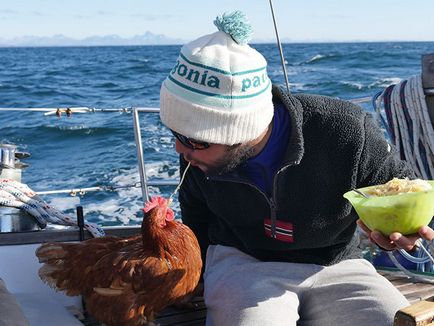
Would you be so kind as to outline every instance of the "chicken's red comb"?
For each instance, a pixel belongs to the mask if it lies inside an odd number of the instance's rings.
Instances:
[[[160,196],[155,196],[150,199],[150,201],[146,202],[145,206],[142,210],[146,213],[150,211],[150,210],[158,206],[163,207],[167,207],[168,205],[168,200]],[[174,218],[174,212],[169,208],[167,208],[166,219],[167,220],[173,220]]]
[[[143,210],[145,213],[149,212],[151,209],[157,206],[167,206],[167,200],[164,198],[160,196],[154,196],[156,197],[152,197],[149,201],[147,201]]]

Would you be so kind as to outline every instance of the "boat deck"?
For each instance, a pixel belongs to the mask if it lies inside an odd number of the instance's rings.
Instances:
[[[194,301],[195,308],[182,310],[171,307],[164,310],[156,320],[156,324],[163,326],[191,326],[201,326],[205,325],[206,312],[206,308],[202,297],[197,297]],[[403,273],[391,270],[380,270],[379,273],[388,279],[412,304],[423,300],[434,301],[434,284],[421,283],[413,281]],[[101,326],[101,324],[88,315],[82,322],[87,326]]]
[[[178,309],[173,307],[169,307],[164,310],[156,319],[154,323],[160,326],[201,326],[205,325],[206,312],[206,308],[202,297],[197,297],[192,302],[194,307],[190,309]],[[104,326],[92,317],[93,316],[86,315],[84,320],[81,320],[84,325],[89,326]]]
[[[407,299],[412,304],[422,300],[426,300],[431,299],[431,301],[434,301],[434,282],[433,284],[417,282],[407,277],[404,273],[390,270],[380,270],[379,273],[388,279]]]

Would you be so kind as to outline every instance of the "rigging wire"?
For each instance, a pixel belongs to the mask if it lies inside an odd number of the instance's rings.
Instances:
[[[79,107],[57,107],[55,108],[0,108],[0,112],[3,111],[31,112],[45,112],[44,115],[47,116],[51,115],[55,115],[59,113],[67,113],[68,110],[71,113],[128,113],[132,113],[134,109],[139,112],[158,113],[160,108],[150,107],[136,107],[114,108],[101,108]]]
[[[0,112],[4,111],[27,112],[44,112],[44,116],[48,116],[55,115],[58,110],[62,113],[69,109],[72,114],[78,113],[82,114],[87,113],[127,113],[129,114],[136,110],[139,112],[154,113],[159,113],[160,109],[156,107],[144,107],[110,108],[99,108],[77,107],[73,107],[69,108],[0,108]],[[346,99],[354,104],[365,103],[371,102],[371,97],[362,97],[358,98]],[[288,83],[287,89],[289,89],[289,85]]]
[[[39,195],[67,194],[74,196],[78,195],[82,196],[89,192],[112,192],[123,189],[138,188],[142,187],[140,182],[136,182],[134,183],[125,185],[117,186],[103,186],[87,187],[83,187],[68,189],[34,191]],[[179,182],[178,178],[173,180],[148,180],[147,182],[148,186],[178,186]]]
[[[278,31],[275,15],[272,0],[269,0],[270,8],[271,10],[274,27],[278,47],[280,54],[281,62],[283,70],[285,81],[286,86],[288,94],[290,93],[290,89],[287,72],[286,69],[285,61],[282,47]]]

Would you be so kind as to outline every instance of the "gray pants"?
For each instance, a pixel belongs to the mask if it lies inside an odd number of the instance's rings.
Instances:
[[[220,326],[241,325],[245,326],[266,325],[338,326],[349,325],[353,326],[374,325],[392,325],[394,314],[409,303],[390,282],[378,274],[370,263],[362,259],[347,260],[331,266],[277,262],[262,262],[234,248],[217,245],[208,247],[207,262],[204,276],[205,300],[208,309],[207,326]]]
[[[29,324],[22,310],[15,297],[7,290],[5,282],[0,278],[0,326],[28,326]]]

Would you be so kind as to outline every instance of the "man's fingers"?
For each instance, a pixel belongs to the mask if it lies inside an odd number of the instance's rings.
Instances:
[[[396,248],[396,244],[390,239],[386,237],[381,233],[379,231],[373,230],[370,235],[370,237],[376,244],[384,249],[389,250],[397,249]]]
[[[427,240],[430,241],[434,240],[434,230],[432,228],[425,226],[424,226],[419,229],[419,234],[422,238]]]
[[[418,234],[415,234],[403,236],[401,233],[397,232],[392,233],[389,237],[384,236],[383,234],[375,230],[370,230],[359,218],[356,222],[361,229],[368,235],[372,242],[376,243],[377,245],[386,250],[393,250],[399,248],[404,250],[409,251],[413,249],[417,240],[421,237],[426,240],[430,241],[434,240],[434,231],[432,228],[425,226],[420,228]]]
[[[371,232],[371,231],[359,218],[356,222],[359,227],[367,234],[369,235]]]
[[[374,230],[372,232],[360,219],[356,221],[356,222],[361,229],[367,234],[371,242],[372,242],[376,244],[382,248],[386,250],[392,250],[396,249],[396,245],[389,239],[379,232]]]
[[[405,250],[408,251],[412,250],[415,244],[419,237],[419,235],[418,234],[403,236],[401,233],[395,232],[391,234],[390,233],[389,239],[395,243],[397,247]]]

